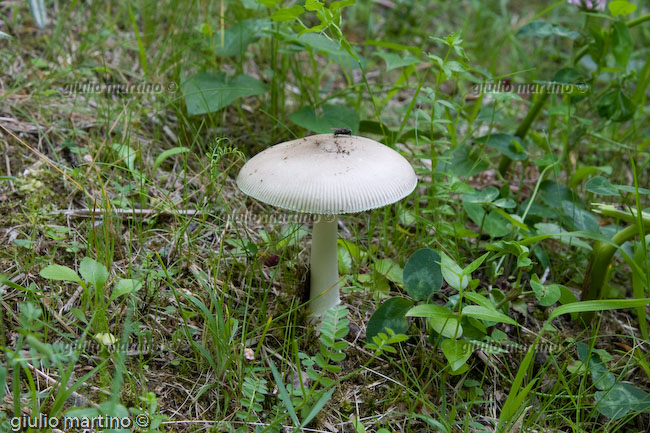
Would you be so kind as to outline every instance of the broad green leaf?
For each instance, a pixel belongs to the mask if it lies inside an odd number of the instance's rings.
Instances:
[[[120,296],[125,295],[136,292],[141,289],[142,285],[140,281],[133,279],[122,279],[117,282],[113,288],[112,294],[111,294],[109,302],[112,301]]]
[[[580,233],[578,232],[568,232],[556,224],[550,223],[537,223],[535,226],[536,231],[541,235],[552,237],[567,245],[582,248],[590,251],[593,248],[586,242],[577,238],[577,234],[571,234],[574,233]]]
[[[550,36],[555,36],[566,37],[570,39],[575,39],[579,36],[579,32],[571,31],[565,27],[538,20],[527,23],[516,32],[517,37],[526,36],[540,37],[542,38]]]
[[[299,126],[317,133],[331,133],[333,129],[340,128],[347,128],[351,130],[354,135],[358,131],[360,119],[356,110],[350,107],[341,105],[324,105],[317,111],[312,107],[307,106],[297,110],[289,115],[290,120]]]
[[[430,327],[438,333],[447,338],[460,338],[463,333],[463,329],[458,320],[457,315],[447,308],[436,304],[421,304],[410,309],[406,314],[407,317],[425,317]]]
[[[188,114],[195,115],[215,112],[231,104],[239,98],[263,94],[267,91],[267,86],[263,83],[256,79],[247,75],[238,75],[232,78],[228,77],[222,72],[214,74],[212,73],[200,72],[184,80],[182,84],[182,87],[185,98]]]
[[[461,291],[465,289],[469,283],[469,276],[463,275],[463,271],[454,260],[441,251],[441,270],[443,278],[450,286],[459,291]]]
[[[55,265],[49,265],[42,269],[39,274],[42,277],[47,279],[54,280],[75,282],[79,282],[82,280],[77,273],[73,270],[65,266],[59,265],[53,264]]]
[[[537,299],[542,306],[549,306],[555,304],[561,297],[561,292],[560,285],[556,284],[552,284],[547,286],[543,285],[539,280],[536,274],[531,278],[530,283],[531,287],[533,290]]]
[[[441,346],[443,353],[448,361],[452,371],[460,369],[470,357],[473,352],[473,345],[469,342],[465,340],[460,340],[448,339],[442,342]]]
[[[385,276],[389,280],[399,285],[403,285],[403,278],[402,280],[403,270],[397,263],[390,259],[380,259],[373,263],[373,268],[378,274]]]
[[[163,152],[155,159],[154,164],[152,169],[152,173],[154,173],[165,160],[170,157],[178,154],[190,152],[190,149],[186,147],[174,147]]]
[[[507,134],[499,133],[484,136],[476,138],[475,141],[483,143],[488,146],[498,150],[500,152],[513,160],[525,160],[529,157],[526,152],[526,147],[522,139],[513,135]]]
[[[495,186],[491,186],[483,190],[478,190],[474,192],[470,193],[463,194],[462,198],[463,202],[485,204],[490,203],[496,199],[499,195],[499,191]]]
[[[572,223],[574,229],[579,230],[598,232],[600,226],[597,218],[588,211],[576,205],[570,201],[562,201],[562,207],[565,215]]]
[[[629,120],[633,117],[636,107],[634,103],[621,89],[617,87],[610,90],[599,98],[596,102],[596,106],[599,116],[617,122],[623,122]]]
[[[271,16],[272,20],[281,22],[286,21],[291,21],[297,19],[301,14],[305,12],[305,9],[299,5],[295,5],[290,7],[280,9],[274,12]]]
[[[132,148],[124,144],[118,143],[113,143],[111,146],[118,155],[119,159],[121,159],[129,170],[133,171],[135,168],[135,164],[134,164],[136,156],[136,151]]]
[[[442,286],[441,257],[437,252],[431,249],[424,248],[417,251],[411,256],[404,267],[403,276],[404,284],[408,294],[416,301],[426,300],[434,293],[438,291]]]
[[[615,17],[622,15],[626,15],[634,12],[637,8],[636,4],[631,3],[625,0],[615,0],[609,2],[608,7],[611,14]]]
[[[615,196],[620,195],[618,191],[605,177],[599,176],[595,176],[587,181],[585,185],[585,189],[590,192],[601,195]]]
[[[387,300],[377,309],[368,322],[366,330],[366,337],[369,342],[372,342],[372,338],[382,332],[386,332],[387,327],[391,329],[398,334],[402,334],[406,332],[409,326],[406,318],[406,314],[413,304],[412,301],[404,298],[396,297]]]
[[[215,51],[216,56],[221,57],[237,56],[243,54],[249,45],[257,40],[265,29],[270,28],[271,24],[268,19],[246,19],[225,30],[224,37],[224,43],[221,47],[221,31],[218,31],[216,35],[217,47]]]
[[[101,290],[108,279],[108,272],[105,266],[102,264],[89,257],[85,257],[80,264],[79,271],[84,280],[88,282],[96,288],[96,289]]]
[[[627,25],[626,23],[619,21],[613,22],[612,35],[612,50],[617,63],[621,68],[625,69],[627,65],[634,48],[634,44]]]
[[[506,323],[514,325],[518,325],[516,321],[508,316],[500,312],[495,309],[487,308],[483,306],[477,305],[464,306],[462,310],[462,315],[484,320],[496,322]]]
[[[375,54],[380,57],[385,61],[386,65],[386,70],[388,71],[399,68],[416,64],[421,63],[421,62],[417,57],[411,56],[402,57],[397,54],[393,53],[385,52],[379,52]]]
[[[601,173],[611,174],[612,170],[610,166],[597,167],[595,166],[584,166],[577,169],[571,177],[570,186],[571,188],[575,188],[582,180],[588,177],[596,174]]]
[[[631,412],[635,413],[650,412],[650,394],[628,383],[622,382],[616,384],[609,392],[605,391],[599,391],[594,394],[596,405],[596,409],[603,415],[611,419],[616,419],[621,418]]]

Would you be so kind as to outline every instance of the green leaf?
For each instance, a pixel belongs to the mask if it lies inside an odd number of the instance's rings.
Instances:
[[[469,291],[464,294],[464,298],[469,300],[479,305],[489,309],[493,309],[495,308],[491,301],[487,298],[479,293]]]
[[[430,327],[438,333],[447,338],[460,338],[463,333],[462,325],[459,323],[457,315],[447,308],[436,304],[421,304],[410,309],[406,314],[407,317],[426,317]]]
[[[353,5],[356,3],[356,0],[338,0],[331,3],[330,8],[329,6],[330,11],[335,12],[345,7]]]
[[[530,281],[531,288],[532,288],[541,306],[549,306],[555,304],[559,300],[561,296],[561,292],[560,285],[553,284],[546,286],[541,283],[540,282],[536,274],[534,274]]]
[[[275,383],[278,390],[279,397],[282,402],[287,410],[291,419],[296,427],[300,425],[290,396],[283,382],[283,380],[271,358],[272,357],[267,357],[270,366]]]
[[[647,298],[643,299],[624,299],[604,300],[584,301],[572,303],[560,306],[553,310],[546,322],[550,322],[561,315],[565,314],[608,310],[630,308],[634,308],[647,305],[650,301],[650,299]]]
[[[612,50],[617,63],[621,68],[625,69],[627,65],[634,48],[634,44],[627,25],[623,22],[617,21],[613,23],[611,44],[612,42]]]
[[[585,189],[590,192],[601,195],[617,196],[619,193],[617,189],[604,177],[600,176],[595,176],[587,181],[585,185]]]
[[[396,284],[401,285],[403,284],[403,269],[394,261],[390,259],[380,259],[375,261],[372,266],[375,272],[385,277],[389,280]]]
[[[628,383],[621,382],[616,384],[609,392],[605,391],[599,391],[594,394],[596,405],[596,409],[603,415],[611,419],[616,419],[621,418],[631,412],[637,413],[642,412],[650,412],[650,394]]]
[[[483,190],[478,190],[474,192],[463,194],[462,198],[463,202],[472,203],[486,204],[490,203],[496,199],[499,195],[499,191],[495,186],[491,186]]]
[[[119,297],[125,295],[136,292],[141,289],[142,285],[140,281],[133,279],[122,279],[117,282],[114,287],[109,301],[110,302]]]
[[[416,301],[426,300],[434,293],[441,289],[442,284],[441,257],[436,251],[424,248],[417,251],[411,256],[404,267],[403,276],[404,284],[408,294]],[[399,331],[394,328],[392,329],[399,333]]]
[[[450,286],[459,291],[464,290],[469,283],[469,278],[467,275],[463,275],[463,271],[454,260],[441,251],[441,271],[444,279]]]
[[[463,275],[465,275],[469,277],[471,277],[471,273],[475,271],[484,261],[490,253],[489,252],[482,255],[482,256],[475,260],[467,266],[462,270]]]
[[[516,32],[516,36],[520,37],[523,36],[540,37],[542,38],[550,36],[555,36],[566,37],[570,39],[575,39],[579,36],[579,32],[571,31],[564,27],[538,20],[527,23]]]
[[[483,143],[488,146],[498,150],[500,152],[513,160],[525,160],[529,157],[526,152],[526,147],[522,139],[513,135],[500,133],[477,137],[475,141]]]
[[[324,7],[323,3],[319,0],[306,0],[305,5],[305,9],[308,11],[318,11],[323,9]]]
[[[413,305],[412,301],[404,298],[396,297],[387,300],[377,309],[368,322],[366,330],[366,338],[370,343],[373,337],[382,332],[386,332],[387,327],[391,329],[397,334],[402,334],[406,332],[409,326],[405,314]]]
[[[328,391],[324,392],[318,400],[311,409],[307,416],[303,420],[303,421],[300,425],[297,430],[299,431],[305,426],[309,424],[321,411],[330,400],[336,388],[333,388]]]
[[[275,12],[270,16],[272,20],[281,22],[286,21],[291,21],[297,19],[301,14],[305,12],[305,9],[299,5],[295,5],[290,7],[280,9]]]
[[[178,154],[190,152],[190,149],[186,147],[174,147],[163,152],[155,159],[154,164],[152,169],[152,173],[154,173],[165,160],[170,157]]]
[[[609,2],[608,7],[611,14],[615,17],[622,15],[626,15],[632,13],[636,10],[637,6],[636,5],[624,0],[615,0]]]
[[[39,274],[42,277],[47,279],[54,280],[76,282],[81,282],[81,279],[77,273],[73,270],[65,266],[59,265],[53,264],[55,265],[49,265],[42,269]]]
[[[102,290],[108,278],[108,272],[105,266],[102,264],[89,257],[85,257],[80,264],[79,271],[84,280],[88,282],[98,290]]]
[[[508,323],[508,324],[517,325],[516,321],[508,316],[494,309],[487,308],[483,306],[477,305],[464,306],[462,310],[462,315],[484,320],[495,322]]]
[[[465,340],[460,340],[448,339],[442,342],[441,346],[443,353],[448,361],[452,371],[460,369],[470,357],[473,352],[473,347],[471,343]]]
[[[627,95],[622,92],[620,88],[615,88],[610,90],[598,99],[596,106],[599,116],[617,122],[623,122],[632,118],[636,109],[634,104]]]
[[[289,115],[290,120],[299,126],[317,133],[331,133],[332,129],[341,128],[349,128],[355,136],[359,127],[360,120],[359,115],[356,110],[350,107],[341,105],[325,105],[319,110],[320,114],[317,114],[315,109],[309,106],[303,107]]]
[[[581,230],[599,232],[599,223],[596,217],[588,211],[576,205],[570,201],[562,201],[562,207],[565,215],[570,219],[575,230]]]
[[[134,164],[136,156],[136,151],[130,147],[124,144],[118,143],[113,143],[111,146],[118,156],[124,163],[129,170],[133,171],[135,168]]]
[[[37,26],[42,29],[48,24],[48,20],[45,5],[45,0],[28,0],[29,7],[32,15]]]
[[[224,43],[221,47],[221,31],[217,32],[216,39],[217,43],[217,47],[214,54],[219,57],[227,57],[241,55],[244,53],[249,45],[257,40],[265,29],[270,28],[271,24],[268,19],[246,19],[225,30],[224,37]]]
[[[422,63],[417,57],[411,56],[402,57],[397,54],[393,53],[383,52],[379,52],[374,55],[382,58],[385,62],[387,71],[412,65]]]
[[[267,91],[267,86],[255,78],[242,74],[229,79],[225,73],[212,73],[200,72],[190,77],[183,81],[182,86],[188,113],[190,115],[195,115],[215,112],[231,104],[239,98],[263,94]]]

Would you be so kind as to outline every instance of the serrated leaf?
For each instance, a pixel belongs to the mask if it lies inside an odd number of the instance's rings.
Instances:
[[[77,273],[73,270],[65,266],[59,265],[53,264],[55,265],[49,265],[42,269],[39,274],[41,276],[44,278],[54,280],[75,282],[79,282],[82,280]]]

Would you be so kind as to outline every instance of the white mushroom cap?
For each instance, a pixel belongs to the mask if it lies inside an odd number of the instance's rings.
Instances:
[[[237,178],[237,185],[246,194],[258,200],[277,207],[295,211],[316,214],[340,214],[357,212],[380,207],[396,202],[411,193],[417,184],[417,179],[413,169],[407,160],[394,150],[376,141],[363,137],[328,134],[320,134],[278,144],[258,153],[243,166]]]

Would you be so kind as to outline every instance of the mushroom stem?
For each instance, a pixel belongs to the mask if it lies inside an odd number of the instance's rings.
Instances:
[[[311,255],[310,300],[311,318],[319,318],[330,308],[340,303],[338,280],[337,230],[337,215],[319,215],[313,225]]]

